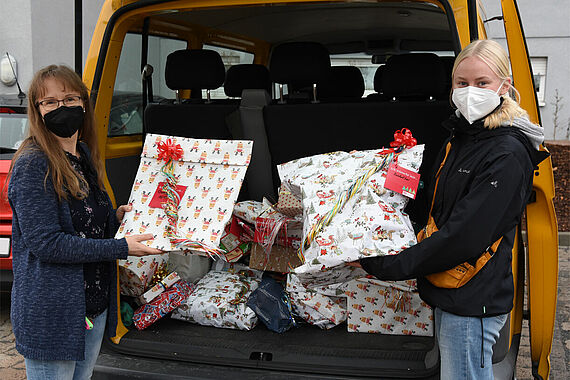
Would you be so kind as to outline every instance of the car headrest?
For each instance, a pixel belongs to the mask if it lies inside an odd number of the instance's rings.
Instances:
[[[381,65],[376,69],[373,82],[374,84],[374,90],[378,93],[383,93],[382,80],[383,73],[385,69],[385,65]]]
[[[452,71],[455,60],[455,56],[442,56],[440,58],[443,64],[445,71],[446,79],[446,87],[447,85],[446,91],[450,89],[451,89],[452,79]]]
[[[364,95],[365,86],[363,77],[359,69],[353,66],[334,66],[330,68],[329,74],[326,79],[317,84],[317,93],[319,99],[331,99],[354,98],[360,98]]]
[[[442,96],[445,91],[445,70],[443,64],[438,56],[432,53],[412,53],[408,54],[396,55],[390,57],[387,62],[382,77],[382,88],[385,95],[397,98],[432,97],[437,98]]]
[[[230,67],[226,74],[226,79],[224,85],[224,90],[227,97],[241,97],[243,89],[263,89],[270,93],[271,82],[269,75],[269,71],[264,65],[256,64],[239,64]]]
[[[168,55],[165,68],[165,76],[166,84],[171,90],[194,89],[215,89],[219,87],[224,83],[225,75],[225,68],[220,55],[218,52],[211,50],[195,49],[197,50],[178,50]]]
[[[316,83],[325,79],[331,66],[329,53],[323,45],[315,42],[291,42],[279,45],[274,48],[271,54],[269,68],[272,81],[281,84],[293,84],[297,87],[302,87]]]

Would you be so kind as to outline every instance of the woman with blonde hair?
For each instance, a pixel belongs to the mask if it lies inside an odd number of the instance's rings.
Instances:
[[[10,171],[8,198],[13,212],[12,245],[14,279],[12,288],[11,317],[17,350],[24,356],[28,379],[90,379],[108,321],[109,336],[113,336],[118,317],[116,259],[125,259],[129,255],[141,256],[162,253],[145,245],[143,241],[153,238],[152,234],[136,235],[117,240],[112,238],[125,212],[130,211],[131,206],[122,206],[114,210],[102,183],[103,169],[99,154],[96,125],[87,89],[77,74],[67,67],[52,65],[37,72],[31,82],[28,94],[29,135],[15,154]]]
[[[515,233],[532,190],[533,170],[548,154],[538,150],[543,140],[543,129],[529,121],[526,113],[509,94],[517,94],[509,75],[509,61],[506,51],[497,43],[490,40],[477,40],[468,45],[457,57],[453,66],[451,100],[457,111],[442,125],[452,133],[442,150],[429,187],[428,199],[432,200],[428,225],[418,236],[418,244],[402,251],[399,255],[361,259],[355,266],[361,265],[367,272],[383,280],[403,280],[417,277],[420,297],[434,309],[436,337],[440,352],[442,379],[493,379],[492,350],[513,306],[512,248],[515,242]],[[466,276],[464,268],[474,267]]]

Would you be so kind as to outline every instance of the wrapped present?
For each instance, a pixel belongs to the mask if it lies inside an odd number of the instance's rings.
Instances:
[[[155,299],[136,310],[133,319],[135,326],[139,331],[146,328],[173,310],[177,308],[180,304],[186,300],[193,291],[195,285],[194,285],[183,280],[180,280],[172,285],[170,288],[158,295]]]
[[[261,280],[263,276],[263,272],[255,269],[253,269],[248,266],[244,264],[238,263],[230,263],[221,261],[214,262],[212,270],[215,271],[221,271],[228,272],[232,274],[241,274],[246,276],[255,278]]]
[[[139,301],[143,304],[151,302],[154,299],[168,288],[181,279],[176,272],[173,272],[161,279],[147,291],[139,297]]]
[[[285,215],[292,218],[301,215],[303,211],[302,206],[301,200],[292,192],[287,183],[283,183],[279,189],[278,200],[277,204],[275,207],[276,210]]]
[[[116,237],[120,238],[131,234],[150,233],[154,234],[154,239],[144,242],[149,246],[167,251],[200,252],[205,255],[216,256],[223,255],[223,251],[218,248],[225,226],[231,218],[233,208],[251,157],[252,141],[228,140],[207,140],[147,134],[141,157],[141,161],[131,193],[129,203],[133,205],[133,210],[125,214]]]
[[[149,288],[154,275],[158,271],[166,269],[167,259],[166,255],[151,255],[142,257],[129,256],[127,259],[119,260],[119,277],[121,294],[129,296],[138,297],[140,296]]]
[[[257,243],[253,243],[250,254],[249,266],[252,268],[264,271],[270,271],[283,273],[287,273],[292,269],[302,264],[298,255],[297,254],[297,249],[285,247],[276,244],[271,247],[269,252],[261,245]]]
[[[211,271],[198,282],[194,291],[182,305],[172,313],[172,318],[197,323],[202,325],[245,330],[249,330],[256,326],[257,320],[256,313],[246,305],[249,295],[257,288],[260,281],[256,278],[222,271]]]
[[[420,299],[418,293],[407,290],[405,283],[399,283],[398,287],[379,285],[376,280],[361,279],[349,282],[345,292],[348,300],[348,317],[347,324],[349,332],[356,332],[377,333],[397,335],[433,336],[433,312],[429,305]]]
[[[287,247],[295,249],[295,250],[299,248],[302,237],[302,223],[286,216],[278,212],[274,211],[271,213],[267,213],[267,216],[257,218],[255,224],[254,242],[258,243],[270,249],[274,243],[283,247]]]
[[[266,202],[264,198],[264,202],[255,201],[249,200],[236,203],[233,210],[233,214],[243,220],[253,225],[254,225],[257,218],[269,208],[268,206],[269,202]]]
[[[329,153],[300,159],[277,166],[282,181],[287,183],[295,192],[303,194],[303,242],[299,253],[304,264],[296,268],[295,272],[306,287],[315,287],[344,282],[366,275],[362,269],[346,266],[345,262],[351,262],[365,257],[398,254],[401,250],[416,244],[416,238],[409,218],[403,211],[407,203],[407,197],[394,191],[385,189],[384,185],[390,164],[397,160],[398,166],[417,173],[421,164],[424,145],[414,146],[395,149]]]
[[[251,246],[251,241],[254,237],[249,234],[254,232],[253,230],[246,229],[245,223],[239,221],[237,217],[233,216],[230,223],[226,227],[219,246],[226,251],[225,258],[227,262],[237,262],[244,254],[249,253]]]
[[[168,269],[176,272],[181,279],[191,283],[195,283],[207,273],[209,272],[212,262],[212,260],[207,257],[196,255],[186,255],[179,252],[170,252],[168,255]]]
[[[253,291],[247,302],[248,307],[252,309],[265,326],[270,330],[278,333],[282,333],[290,329],[291,327],[297,325],[292,315],[292,310],[290,300],[279,283],[270,277],[265,277],[257,289]]]
[[[314,287],[307,289],[301,282],[297,276],[293,273],[289,273],[287,276],[287,280],[286,291],[290,293],[295,292],[306,292],[308,291],[318,293],[323,295],[337,297],[341,297],[345,296],[345,292],[346,288],[349,283],[340,283]]]
[[[328,296],[311,291],[288,293],[291,303],[296,314],[310,324],[317,326],[323,329],[329,329],[334,327],[345,321],[347,317],[346,307],[347,303],[346,297],[338,297]]]

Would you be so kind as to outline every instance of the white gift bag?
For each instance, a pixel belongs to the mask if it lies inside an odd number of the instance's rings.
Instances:
[[[133,234],[152,233],[155,239],[144,242],[149,246],[166,251],[191,250],[209,255],[218,248],[225,226],[230,219],[246,171],[251,158],[253,141],[196,139],[147,134],[139,167],[131,193],[129,202],[134,209],[126,214],[115,238],[120,238]],[[175,207],[169,214],[165,210],[170,198],[175,198]]]
[[[346,266],[345,263],[356,261],[360,258],[396,254],[406,248],[416,244],[416,238],[409,218],[403,211],[409,198],[384,188],[388,167],[395,156],[399,166],[417,173],[421,164],[424,146],[418,145],[401,150],[396,156],[377,150],[351,152],[337,152],[304,158],[279,165],[278,169],[282,182],[286,182],[292,193],[302,200],[304,237],[309,246],[305,246],[302,252],[304,263],[293,271],[305,286],[310,288],[339,283],[343,283],[366,274],[362,269]],[[316,228],[317,234],[311,237],[311,233],[324,215],[332,215],[328,225],[322,223],[322,228]],[[350,198],[346,192],[352,184],[357,189]],[[366,181],[356,181],[364,175],[369,175]],[[346,197],[342,207],[337,206]],[[373,168],[382,168],[375,172]]]

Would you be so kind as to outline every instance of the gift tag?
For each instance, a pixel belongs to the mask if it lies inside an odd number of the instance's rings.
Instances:
[[[386,189],[394,191],[410,198],[415,199],[417,190],[419,183],[420,174],[409,170],[394,163],[390,164],[384,186]]]
[[[149,205],[150,208],[163,208],[163,204],[167,202],[167,196],[163,189],[165,182],[159,182],[157,188],[154,194]],[[187,186],[176,185],[176,190],[181,200],[185,192]]]

